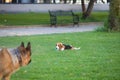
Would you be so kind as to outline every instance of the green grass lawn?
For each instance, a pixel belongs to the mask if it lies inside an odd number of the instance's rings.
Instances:
[[[8,47],[10,48],[18,46],[21,42],[22,41],[23,41],[27,44],[28,41],[30,41],[32,46],[32,62],[31,64],[27,66],[22,68],[13,75],[12,76],[12,80],[120,80],[120,33],[118,32],[109,33],[105,32],[83,32],[79,33],[72,33],[58,34],[46,35],[26,36],[6,37],[0,37],[0,47]],[[56,42],[60,42],[67,43],[73,45],[77,47],[81,47],[81,49],[79,50],[75,50],[57,51],[55,48]]]
[[[17,14],[0,14],[0,25],[49,25],[50,23],[50,18],[48,13],[19,13]],[[104,22],[107,18],[108,12],[93,12],[89,18],[85,20],[81,20],[81,13],[77,13],[80,17],[80,22]],[[58,24],[71,24],[72,22],[72,16],[66,16],[68,17],[63,16],[63,17],[61,16],[59,17],[58,18]]]

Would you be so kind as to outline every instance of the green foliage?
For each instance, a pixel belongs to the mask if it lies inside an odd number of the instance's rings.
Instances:
[[[104,25],[97,28],[96,31],[99,32],[108,32],[109,30],[108,19],[105,19],[104,21]]]
[[[13,75],[12,76],[12,80],[119,80],[120,78],[120,48],[120,33],[118,32],[111,33],[101,32],[83,32],[81,33],[74,33],[58,34],[46,35],[26,36],[6,37],[0,37],[0,47],[8,47],[10,48],[15,47],[19,45],[21,41],[23,41],[27,44],[28,41],[30,41],[32,46],[32,60],[31,64],[26,67],[21,68],[20,70]],[[79,50],[75,50],[57,51],[55,48],[55,46],[57,42],[62,42],[68,44],[70,44],[77,47],[81,47],[81,49]]]

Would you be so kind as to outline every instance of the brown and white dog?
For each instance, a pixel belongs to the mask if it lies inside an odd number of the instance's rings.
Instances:
[[[71,45],[67,45],[60,42],[59,41],[56,45],[56,49],[61,51],[66,50],[79,50],[80,48],[81,47],[78,48],[74,47]]]
[[[24,48],[24,43],[22,42],[20,46],[17,48],[13,49],[9,49],[5,48],[1,49],[0,54],[0,80],[2,79],[3,80],[10,80],[10,78],[11,74],[21,67],[27,65],[31,62],[31,45],[29,41],[26,48],[25,46]]]

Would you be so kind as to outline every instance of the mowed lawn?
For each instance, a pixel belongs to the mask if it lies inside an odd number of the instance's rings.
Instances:
[[[5,13],[7,14],[0,14],[0,25],[16,25],[14,26],[19,25],[50,25],[50,18],[49,13],[16,13],[18,14],[14,13],[11,14],[7,13],[9,14]],[[104,22],[107,18],[108,14],[107,10],[106,12],[92,12],[90,17],[89,17],[85,20],[83,20],[81,19],[82,15],[81,15],[82,13],[80,12],[75,14],[78,14],[80,18],[80,23],[83,22]],[[61,24],[65,25],[68,24],[72,24],[72,16],[58,16],[57,19],[57,21],[58,19],[57,24],[63,25]]]
[[[46,35],[26,36],[6,37],[0,37],[0,47],[7,47],[11,48],[19,46],[22,40],[23,41],[24,41],[26,45],[28,41],[30,41],[32,46],[32,60],[31,64],[27,66],[22,68],[14,74],[11,76],[12,80],[120,80],[120,32],[114,32],[110,33],[104,32],[82,32],[80,33],[74,33],[56,34]],[[77,47],[81,47],[81,49],[79,50],[75,50],[57,51],[55,48],[55,46],[57,42],[62,42],[64,43],[73,45]]]

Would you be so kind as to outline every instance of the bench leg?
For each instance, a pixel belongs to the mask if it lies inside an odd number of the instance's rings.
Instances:
[[[57,17],[56,16],[52,16],[50,19],[51,25],[51,27],[54,26],[56,27],[57,21]]]
[[[73,25],[74,28],[76,26],[79,27],[79,23],[78,22],[74,22]]]

